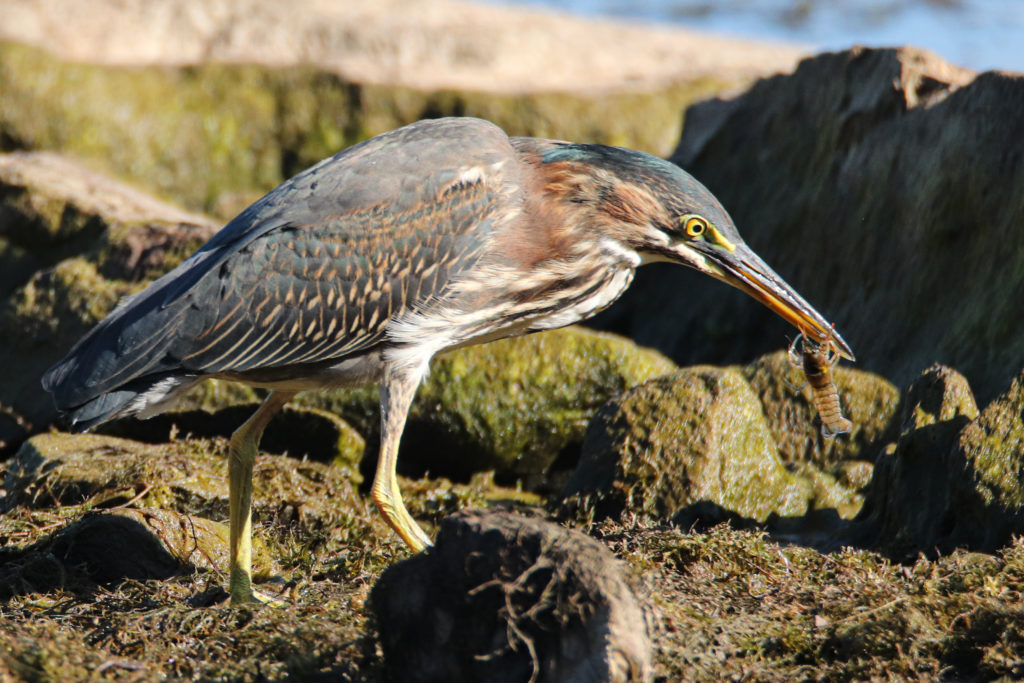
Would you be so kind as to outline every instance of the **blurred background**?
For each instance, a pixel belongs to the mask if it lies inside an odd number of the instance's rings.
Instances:
[[[814,51],[844,49],[855,44],[878,47],[908,44],[933,50],[955,64],[979,70],[1024,70],[1024,3],[1019,0],[844,0],[836,1],[796,0],[545,0],[503,0],[491,4],[514,4],[553,8],[581,15],[619,17],[634,20],[674,23],[688,28],[745,38],[798,42]]]

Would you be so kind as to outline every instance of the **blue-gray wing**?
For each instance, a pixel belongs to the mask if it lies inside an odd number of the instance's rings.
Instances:
[[[180,373],[199,375],[272,368],[339,359],[380,342],[387,322],[407,310],[427,306],[443,297],[453,281],[480,258],[489,233],[516,200],[513,173],[519,172],[506,134],[489,123],[472,118],[423,121],[361,143],[322,162],[276,188],[229,223],[194,256],[117,309],[44,376],[44,387],[54,394],[58,407],[69,409],[140,378]]]

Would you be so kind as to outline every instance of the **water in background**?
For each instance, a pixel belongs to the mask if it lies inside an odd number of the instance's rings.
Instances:
[[[673,23],[692,29],[763,40],[793,42],[807,45],[816,51],[844,49],[856,44],[871,46],[891,46],[912,45],[930,49],[952,63],[978,70],[1000,69],[1024,72],[1024,0],[499,0],[504,4],[531,4],[592,16],[610,16],[638,20]]]

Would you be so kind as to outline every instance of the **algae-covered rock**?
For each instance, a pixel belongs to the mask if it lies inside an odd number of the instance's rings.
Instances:
[[[1024,531],[1024,413],[1024,371],[1013,380],[1009,389],[984,408],[980,415],[963,429],[956,445],[956,453],[968,466],[973,476],[974,493],[968,500],[954,500],[958,508],[958,521],[962,524],[969,520],[959,519],[964,504],[968,502],[982,503],[991,518],[985,536],[989,542],[1000,545],[1008,540],[1010,535]]]
[[[74,505],[87,502],[92,506],[107,507],[129,501],[140,507],[165,508],[207,517],[226,518],[228,513],[228,490],[226,441],[185,440],[153,445],[110,436],[48,433],[30,437],[7,465],[5,510],[18,506],[37,508]],[[346,468],[280,456],[257,455],[254,471],[253,505],[258,514],[284,515],[306,526],[322,526],[365,514],[365,502],[360,498]]]
[[[435,358],[412,406],[403,439],[400,463],[407,471],[423,471],[465,479],[475,472],[494,470],[502,480],[525,479],[528,486],[537,483],[563,453],[573,460],[591,416],[606,400],[639,383],[674,371],[676,367],[659,353],[640,348],[619,336],[572,327],[450,351]],[[296,404],[316,406],[337,412],[364,434],[378,435],[378,392],[374,386],[350,390],[303,393],[295,399]]]
[[[1002,72],[974,74],[919,49],[853,49],[804,59],[794,73],[763,80],[736,98],[697,104],[687,112],[682,141],[671,159],[695,175],[722,201],[750,245],[834,324],[858,356],[858,366],[906,386],[926,367],[937,361],[960,369],[984,403],[1006,387],[1024,357],[1024,320],[1019,311],[1024,275],[1020,254],[1024,251],[1024,193],[1024,136],[1015,133],[1024,107],[1024,75]],[[683,269],[657,264],[640,270],[635,284],[610,315],[609,328],[666,353],[680,364],[742,362],[779,347],[790,330],[780,319],[742,294]]]
[[[80,337],[112,309],[120,297],[130,294],[137,288],[133,283],[107,280],[98,273],[95,263],[83,257],[74,257],[61,262],[52,268],[38,272],[0,305],[0,363],[9,368],[16,368],[0,386],[0,401],[10,406],[33,425],[43,426],[55,420],[56,412],[51,399],[42,389],[39,380],[47,368],[62,357]]]
[[[58,589],[81,592],[93,590],[96,583],[112,589],[125,580],[145,581],[152,579],[160,580],[206,568],[226,575],[228,568],[229,527],[225,524],[163,508],[122,508],[78,514],[76,519],[52,535],[16,552],[7,554],[0,565],[0,597],[7,599],[16,594],[39,593]],[[266,579],[274,569],[273,561],[261,539],[255,538],[253,544],[254,578],[258,581]]]
[[[899,403],[899,391],[894,385],[878,375],[839,365],[833,368],[832,376],[839,393],[843,413],[853,424],[852,432],[827,439],[821,433],[820,418],[812,400],[810,389],[801,370],[790,367],[785,350],[764,356],[738,368],[758,395],[781,458],[787,463],[810,463],[831,473],[839,464],[852,460],[873,461],[892,430],[892,425]]]
[[[56,533],[48,549],[67,566],[74,568],[100,584],[107,585],[126,579],[142,580],[167,578],[176,574],[196,569],[209,569],[226,574],[228,569],[229,526],[225,524],[167,509],[151,508],[124,508],[88,515]],[[261,540],[256,537],[253,544],[254,580],[264,580],[272,570],[272,560]]]
[[[637,384],[674,371],[676,367],[661,354],[638,347],[621,337],[575,327],[463,349],[441,356],[431,365],[431,374],[422,387],[411,415],[409,440],[425,463],[438,463],[469,472],[494,469],[503,476],[543,475],[562,452],[581,444],[589,419],[606,400]],[[420,437],[427,434],[435,435],[429,439]]]
[[[98,251],[97,263],[107,276],[128,280],[138,280],[168,270],[182,260],[212,235],[216,225],[205,216],[185,211],[125,184],[113,180],[77,162],[50,152],[0,154],[0,237],[8,247],[3,256],[12,258],[15,249],[38,268],[54,264],[67,257]],[[20,286],[26,278],[12,283]],[[0,290],[0,294],[10,294],[9,290]]]
[[[813,496],[810,483],[791,474],[783,465],[756,395],[738,371],[698,365],[646,383],[609,402],[596,414],[587,431],[580,461],[566,488],[566,495],[584,497],[583,504],[601,515],[627,512],[663,521],[698,503],[732,515],[763,522],[771,515],[794,518],[807,512]]]
[[[1008,404],[1002,399],[996,401],[980,416],[966,378],[948,367],[937,365],[929,368],[906,390],[900,413],[900,433],[898,441],[876,460],[875,474],[865,492],[866,502],[854,534],[860,542],[881,548],[898,557],[912,556],[918,552],[946,551],[959,546],[990,550],[1006,540],[1005,527],[991,507],[993,501],[982,500],[972,460],[989,458],[1002,460],[1004,466],[1014,458],[1013,449],[996,442],[989,444],[995,455],[981,455],[968,447],[994,418]]]
[[[332,412],[308,406],[285,406],[266,426],[259,447],[266,452],[338,465],[345,468],[356,484],[362,482],[358,467],[365,450],[365,440],[352,426]],[[224,386],[201,398],[209,399],[213,396],[224,401],[225,407],[218,409],[194,409],[188,395],[169,411],[145,420],[140,420],[132,417],[113,421],[98,428],[99,433],[156,443],[173,440],[179,436],[194,438],[230,437],[259,407],[259,403],[235,402],[253,389],[238,385],[238,391],[224,391]]]

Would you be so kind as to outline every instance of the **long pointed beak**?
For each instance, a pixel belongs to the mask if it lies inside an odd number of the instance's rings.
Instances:
[[[717,250],[701,251],[712,270],[711,275],[740,289],[759,301],[814,341],[830,338],[840,354],[851,361],[856,360],[852,350],[830,323],[745,244],[737,244],[733,251]]]

